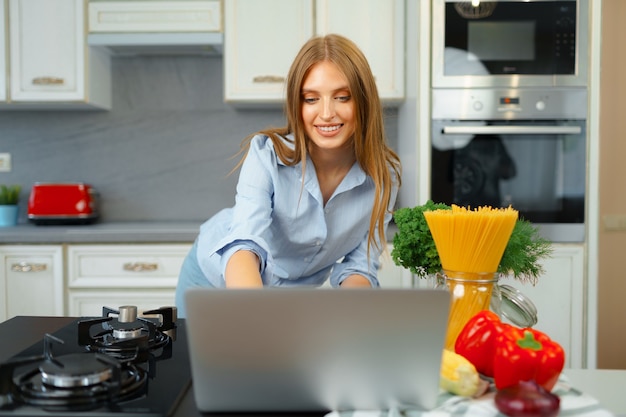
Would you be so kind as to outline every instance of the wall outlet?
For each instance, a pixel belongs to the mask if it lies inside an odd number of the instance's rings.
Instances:
[[[0,172],[10,172],[11,170],[11,154],[9,153],[0,153]]]
[[[626,214],[613,214],[609,215],[603,215],[604,226],[605,230],[610,231],[622,231],[626,230]]]

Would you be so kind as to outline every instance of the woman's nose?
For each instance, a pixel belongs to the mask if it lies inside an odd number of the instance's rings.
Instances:
[[[323,119],[327,120],[332,119],[335,113],[335,111],[334,104],[332,99],[325,99],[323,100],[322,101],[322,107],[320,117]]]

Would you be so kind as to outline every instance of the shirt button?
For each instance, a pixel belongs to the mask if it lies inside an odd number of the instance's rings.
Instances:
[[[327,215],[330,211],[330,209],[326,208],[325,207],[324,211]]]
[[[315,242],[316,246],[321,246],[321,240],[320,242],[319,240]]]

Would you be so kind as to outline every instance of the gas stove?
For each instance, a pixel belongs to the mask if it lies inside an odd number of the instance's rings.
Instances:
[[[0,365],[0,416],[77,416],[102,417],[106,416],[151,417],[171,415],[190,386],[191,377],[184,320],[177,320],[175,307],[167,307],[146,311],[138,318],[136,306],[122,306],[117,310],[104,306],[102,316],[79,318],[52,334],[45,334],[40,341]]]

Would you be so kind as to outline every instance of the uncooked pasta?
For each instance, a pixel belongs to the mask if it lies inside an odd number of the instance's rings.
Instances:
[[[446,284],[451,295],[451,304],[446,341],[446,348],[454,350],[454,344],[459,333],[468,320],[479,311],[489,309],[497,269],[518,217],[518,212],[510,207],[495,209],[487,206],[471,209],[452,205],[451,210],[444,209],[425,211],[424,215],[434,240],[442,265]]]

